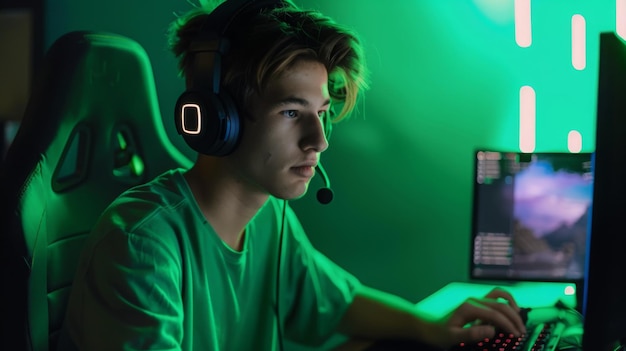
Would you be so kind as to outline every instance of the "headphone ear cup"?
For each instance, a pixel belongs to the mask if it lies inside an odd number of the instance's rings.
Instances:
[[[220,134],[221,138],[221,145],[218,151],[218,156],[224,156],[232,153],[239,143],[241,138],[243,125],[242,124],[240,115],[233,100],[229,94],[222,90],[219,94],[219,101],[221,102],[225,119],[225,124],[222,125],[223,129]]]
[[[240,129],[240,121],[231,99],[224,92],[217,95],[211,92],[197,91],[185,91],[177,101],[174,115],[177,132],[182,135],[187,144],[195,151],[203,154],[217,156],[224,156],[232,152],[239,141]]]

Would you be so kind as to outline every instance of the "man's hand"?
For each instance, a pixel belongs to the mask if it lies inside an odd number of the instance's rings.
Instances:
[[[520,335],[526,332],[525,327],[519,312],[519,307],[511,295],[504,290],[496,288],[481,298],[469,298],[446,316],[438,320],[422,316],[416,313],[415,305],[399,297],[369,288],[363,287],[341,320],[338,331],[352,338],[338,350],[363,350],[374,341],[383,340],[397,340],[409,342],[414,341],[442,348],[447,348],[463,342],[474,342],[495,336],[495,330],[501,330],[516,335]]]
[[[527,332],[519,312],[520,308],[509,293],[499,288],[495,288],[482,298],[470,298],[445,317],[438,324],[443,329],[433,335],[437,339],[431,341],[443,347],[448,347],[463,342],[475,342],[495,336],[496,330],[501,330],[518,336]]]

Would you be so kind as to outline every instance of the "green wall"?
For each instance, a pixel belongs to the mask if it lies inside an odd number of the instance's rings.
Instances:
[[[523,49],[514,42],[513,0],[393,0],[389,1],[335,0],[299,0],[301,5],[320,9],[341,22],[353,27],[363,38],[372,75],[371,88],[366,94],[353,118],[334,128],[330,149],[322,156],[332,181],[336,199],[327,206],[316,203],[313,191],[304,198],[293,203],[315,245],[366,283],[417,301],[451,281],[467,281],[468,272],[473,151],[478,146],[517,150],[519,143],[519,88],[524,85],[532,85],[537,95],[536,151],[567,151],[567,135],[570,130],[578,130],[583,136],[583,151],[593,151],[598,32],[614,29],[614,0],[532,1],[533,44]],[[166,48],[165,33],[173,14],[191,8],[185,0],[139,1],[116,0],[92,2],[80,0],[46,0],[46,46],[65,32],[80,29],[112,31],[135,39],[145,47],[152,61],[164,123],[176,145],[189,152],[175,133],[172,121],[172,108],[184,85],[176,74],[176,62]],[[573,14],[583,14],[587,24],[587,69],[576,71],[570,63],[570,21]],[[312,182],[312,191],[323,184],[317,179]]]

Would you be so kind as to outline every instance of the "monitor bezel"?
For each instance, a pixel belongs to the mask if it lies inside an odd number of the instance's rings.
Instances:
[[[587,261],[582,312],[584,317],[583,350],[614,351],[620,342],[623,348],[626,344],[626,299],[624,298],[626,289],[626,266],[624,262],[626,243],[626,235],[606,235],[616,233],[614,228],[620,228],[626,213],[626,165],[622,160],[626,150],[626,42],[614,32],[601,32],[600,37],[596,126],[596,146],[593,163],[594,179],[593,202],[587,248]]]

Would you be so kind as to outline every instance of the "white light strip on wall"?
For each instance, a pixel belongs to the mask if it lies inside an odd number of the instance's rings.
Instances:
[[[536,94],[533,88],[529,86],[523,86],[520,90],[520,119],[519,142],[519,147],[522,152],[530,153],[534,151],[536,146]]]
[[[584,17],[580,14],[572,15],[571,24],[571,32],[572,50],[571,54],[572,56],[572,64],[575,69],[580,70],[584,70],[586,66],[586,22]]]
[[[626,41],[626,0],[616,0],[616,33],[622,38]]]
[[[532,43],[531,9],[531,0],[515,0],[514,4],[515,20],[515,38],[516,42],[519,46],[524,48],[529,47]]]
[[[582,148],[582,136],[580,132],[576,130],[571,130],[568,134],[568,150],[572,153],[577,153],[581,152]]]

